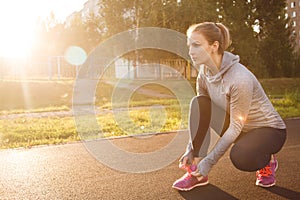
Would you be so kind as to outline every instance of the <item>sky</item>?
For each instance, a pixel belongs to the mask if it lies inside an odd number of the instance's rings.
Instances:
[[[88,0],[0,0],[0,29],[1,27],[0,36],[0,57],[25,57],[28,53],[30,49],[32,43],[34,39],[34,32],[36,23],[38,18],[46,18],[52,11],[58,21],[64,21],[64,19],[75,11],[78,11],[82,9],[84,3]],[[22,37],[20,37],[20,32],[22,33]]]

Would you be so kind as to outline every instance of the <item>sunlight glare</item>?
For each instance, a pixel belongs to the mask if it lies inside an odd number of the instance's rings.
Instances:
[[[19,6],[16,6],[14,1],[7,1],[1,2],[0,11],[0,26],[2,27],[0,39],[1,46],[0,49],[0,55],[7,57],[23,57],[27,55],[31,45],[33,37],[33,32],[34,24],[30,21],[32,21],[33,13],[28,10],[28,5],[26,5],[25,1],[21,1],[17,2]],[[29,7],[30,10],[34,9]]]
[[[25,0],[11,0],[9,1],[0,1],[0,24],[1,28],[0,41],[0,57],[25,57],[30,55],[31,47],[34,41],[35,35],[35,31],[38,18],[46,19],[52,11],[59,22],[64,21],[66,17],[76,10],[79,11],[87,0],[73,0],[72,2],[68,0]]]

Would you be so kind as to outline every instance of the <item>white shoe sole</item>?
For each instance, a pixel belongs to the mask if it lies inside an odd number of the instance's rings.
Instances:
[[[206,182],[200,183],[197,184],[189,188],[179,188],[175,186],[172,186],[172,188],[173,188],[180,191],[189,191],[195,188],[195,187],[204,186],[210,183],[209,182],[208,179]]]

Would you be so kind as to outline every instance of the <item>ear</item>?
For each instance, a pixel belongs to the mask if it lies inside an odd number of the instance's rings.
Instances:
[[[220,45],[218,41],[214,41],[214,43],[212,45],[213,52],[218,52],[219,46]]]

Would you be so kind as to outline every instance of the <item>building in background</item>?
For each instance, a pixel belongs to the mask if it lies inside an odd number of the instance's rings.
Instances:
[[[97,17],[98,16],[100,16],[99,9],[101,5],[100,2],[102,0],[87,0],[83,5],[83,7],[80,11],[76,11],[71,14],[66,18],[65,25],[68,26],[74,17],[80,15],[83,21],[85,20],[92,14]]]
[[[288,0],[286,1],[287,5],[286,8],[287,14],[286,12],[287,17],[290,17],[292,25],[294,30],[293,33],[295,35],[296,49],[299,50],[300,48],[300,0]]]

